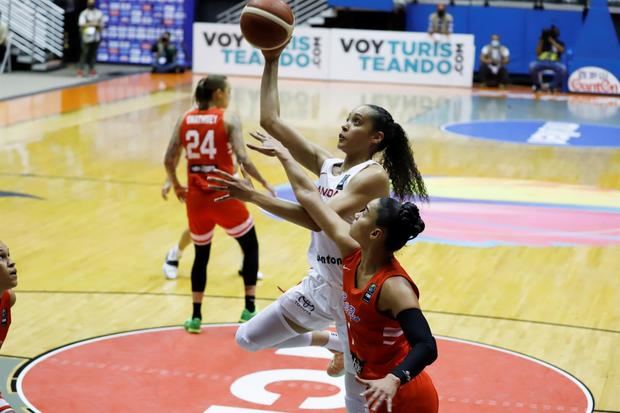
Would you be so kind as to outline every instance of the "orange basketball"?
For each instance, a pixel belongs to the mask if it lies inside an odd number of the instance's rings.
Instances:
[[[241,14],[240,25],[243,35],[248,42],[259,49],[268,50],[277,49],[283,45],[288,41],[292,34],[294,26],[294,16],[290,7],[282,0],[250,0],[244,8]]]

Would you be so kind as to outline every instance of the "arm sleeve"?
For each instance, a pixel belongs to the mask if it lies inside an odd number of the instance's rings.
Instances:
[[[432,334],[430,327],[422,312],[419,308],[412,308],[401,311],[398,315],[397,318],[406,337],[412,348],[405,359],[391,372],[402,381],[400,383],[406,383],[421,372],[427,366],[434,362],[437,357],[437,348],[435,339]]]

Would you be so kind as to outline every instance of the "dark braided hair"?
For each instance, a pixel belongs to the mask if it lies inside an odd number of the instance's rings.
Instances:
[[[201,108],[206,107],[208,103],[212,98],[215,91],[219,89],[224,90],[227,85],[227,77],[222,75],[209,75],[199,81],[196,87],[195,94],[195,100],[200,109]]]
[[[386,229],[385,248],[391,252],[398,251],[410,240],[416,238],[425,228],[425,224],[420,215],[418,207],[414,204],[410,202],[401,203],[397,200],[393,198],[381,198],[379,201],[379,207],[377,211],[377,219],[376,224],[380,227]]]
[[[377,151],[384,151],[383,156],[383,166],[388,173],[392,183],[393,191],[397,198],[402,200],[416,196],[421,200],[428,202],[429,198],[423,179],[417,167],[411,147],[407,136],[401,125],[395,122],[389,112],[380,106],[372,105],[366,105],[375,111],[371,117],[375,131],[383,132],[384,138],[378,145]]]

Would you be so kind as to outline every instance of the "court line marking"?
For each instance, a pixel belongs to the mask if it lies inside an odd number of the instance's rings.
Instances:
[[[587,326],[566,324],[542,321],[521,319],[495,316],[464,313],[451,312],[439,310],[424,309],[425,312],[436,314],[449,315],[477,318],[535,324],[592,331],[615,334],[620,334],[620,330],[605,329]],[[18,293],[31,294],[81,294],[104,295],[133,295],[189,297],[191,293],[166,293],[144,292],[131,292],[123,291],[119,292],[109,291],[58,291],[36,290],[19,290]],[[205,298],[214,298],[243,300],[244,298],[240,296],[235,296],[215,295],[205,294]],[[256,300],[273,302],[279,298],[258,298],[257,296]]]
[[[115,338],[160,331],[175,330],[179,330],[183,327],[177,326],[173,327],[160,327],[132,330],[124,332],[109,334],[81,340],[64,345],[51,350],[34,357],[14,373],[17,377],[16,384],[16,392],[25,405],[36,413],[41,413],[27,398],[23,390],[23,380],[27,373],[38,364],[55,355],[67,350],[103,340],[110,340]],[[587,404],[585,413],[592,413],[594,408],[594,399],[591,392],[588,387],[577,378],[566,371],[550,363],[522,353],[504,348],[474,341],[447,336],[436,335],[435,337],[445,340],[484,348],[497,351],[530,361],[552,370],[571,381],[582,391],[587,400]],[[230,327],[239,326],[238,323],[211,323],[207,324],[202,324],[202,328]]]

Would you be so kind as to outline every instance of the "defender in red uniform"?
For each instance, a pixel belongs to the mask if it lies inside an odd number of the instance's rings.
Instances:
[[[222,203],[215,203],[216,199],[223,197],[225,193],[212,190],[208,188],[207,178],[216,168],[232,174],[235,172],[235,157],[241,168],[258,181],[273,194],[273,191],[247,156],[244,146],[240,117],[227,109],[230,100],[231,88],[224,76],[212,75],[199,81],[195,91],[195,100],[197,107],[186,112],[176,124],[165,158],[165,167],[170,181],[179,200],[186,203],[190,234],[196,251],[191,273],[193,305],[192,317],[185,322],[184,327],[189,333],[199,333],[202,316],[201,309],[206,282],[206,268],[208,263],[214,228],[217,224],[238,241],[243,251],[244,259],[241,273],[244,277],[245,293],[245,307],[240,318],[241,322],[249,320],[257,313],[254,302],[258,267],[258,245],[253,221],[246,207],[242,202],[232,199]],[[187,188],[181,185],[175,172],[183,148],[185,150],[187,161]]]
[[[343,308],[346,315],[350,349],[359,381],[367,385],[366,396],[368,405],[372,411],[431,413],[438,412],[438,396],[431,379],[423,370],[437,358],[437,347],[429,326],[421,311],[418,299],[419,290],[392,254],[424,230],[424,224],[415,205],[408,202],[402,204],[393,198],[381,198],[373,200],[361,211],[356,214],[353,223],[349,224],[330,208],[325,208],[313,182],[307,177],[286,148],[272,137],[256,135],[263,145],[252,147],[264,154],[278,157],[285,168],[297,199],[318,225],[337,245],[343,255]],[[220,173],[219,188],[234,187],[235,183],[230,175]]]
[[[12,289],[17,286],[17,272],[14,261],[12,261],[8,247],[0,240],[0,348],[6,338],[11,322],[11,307],[15,304],[16,298],[15,294]],[[0,413],[15,413],[15,411],[0,394]]]

